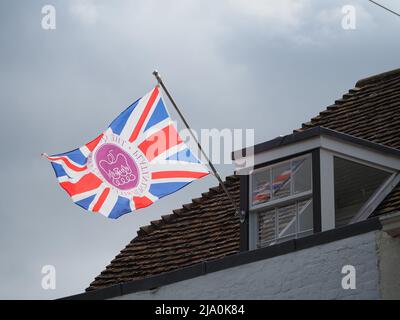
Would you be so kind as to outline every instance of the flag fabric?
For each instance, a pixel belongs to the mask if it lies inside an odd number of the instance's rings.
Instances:
[[[132,104],[115,119],[105,131],[92,141],[72,151],[45,157],[50,160],[60,185],[69,195],[76,204],[85,209],[94,212],[98,212],[109,218],[117,218],[124,214],[149,206],[157,200],[182,188],[194,180],[202,177],[210,173],[207,169],[190,150],[179,135],[177,129],[168,112],[157,85],[153,90]]]

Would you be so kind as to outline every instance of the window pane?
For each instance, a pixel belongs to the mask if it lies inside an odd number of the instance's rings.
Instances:
[[[309,230],[313,230],[313,210],[312,199],[306,199],[308,200],[300,201],[298,204],[298,216],[299,228],[298,232],[308,231]]]
[[[255,205],[269,201],[271,197],[271,191],[270,176],[271,174],[270,169],[267,169],[254,173],[252,177],[252,205]]]
[[[383,183],[390,175],[390,173],[372,167],[336,157],[334,159],[334,180],[335,202],[335,213],[336,227],[348,224],[355,215],[356,215],[363,205]]]
[[[294,234],[296,233],[296,203],[283,207],[277,209],[278,223],[278,238],[279,238]]]
[[[290,185],[291,173],[290,162],[287,162],[276,166],[272,168],[272,177],[273,181],[272,185],[273,191],[273,197],[274,199],[286,197],[290,195]]]
[[[258,214],[258,247],[262,247],[267,246],[276,239],[276,220],[275,209],[264,212]]]
[[[312,174],[311,157],[307,157],[305,158],[297,159],[292,162],[293,177],[294,183],[294,192],[295,194],[308,191],[311,191],[312,181],[311,183]]]
[[[259,248],[286,241],[290,239],[303,237],[313,233],[313,213],[312,198],[299,201],[293,201],[291,204],[275,208],[264,212],[258,213],[258,241],[257,245]]]

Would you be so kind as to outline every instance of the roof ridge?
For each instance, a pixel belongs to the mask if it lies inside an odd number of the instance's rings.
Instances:
[[[390,79],[391,78],[400,77],[400,68],[396,69],[395,69],[378,74],[374,75],[361,79],[357,81],[355,86],[359,88],[378,82]]]
[[[315,126],[314,122],[319,120],[322,116],[335,110],[342,107],[346,102],[349,99],[356,95],[359,89],[359,88],[356,87],[351,89],[348,92],[343,94],[342,97],[334,101],[334,103],[325,107],[325,109],[319,112],[319,114],[313,117],[308,121],[301,124],[301,127],[293,130],[293,133],[301,132]]]

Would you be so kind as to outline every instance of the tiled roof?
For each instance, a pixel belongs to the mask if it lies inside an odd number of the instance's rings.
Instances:
[[[201,198],[193,199],[192,203],[185,205],[180,209],[176,210],[170,215],[162,216],[162,220],[154,221],[148,226],[140,228],[137,235],[90,285],[89,290],[106,287],[117,283],[121,283],[143,278],[148,276],[170,271],[207,260],[214,260],[239,251],[240,224],[239,218],[235,216],[231,203],[220,187],[216,187],[203,194]],[[239,203],[239,179],[233,175],[226,179],[225,184],[237,203]]]
[[[317,126],[321,126],[345,133],[391,147],[400,149],[400,69],[384,73],[384,74],[368,78],[357,82],[356,87],[352,89],[340,99],[335,101],[333,105],[329,106],[316,117],[307,123],[303,124],[302,128],[294,131],[303,130]]]
[[[157,221],[152,222],[149,226],[140,228],[137,237],[132,240],[91,284],[87,290],[93,290],[150,276],[174,270],[200,262],[219,258],[237,253],[239,249],[240,226],[239,218],[234,216],[234,209],[220,187],[210,189],[199,198]],[[400,68],[389,72],[358,81],[355,87],[341,98],[295,132],[302,131],[315,126],[321,126],[352,135],[391,147],[400,149]],[[392,191],[378,208],[374,214],[378,215],[400,210],[400,184]],[[232,176],[227,178],[225,183],[235,199],[239,203],[239,181],[237,177]]]
[[[307,123],[303,124],[302,128],[294,131],[302,131],[317,126],[322,126],[394,148],[400,149],[400,69],[397,69],[361,80],[357,82],[355,88],[352,89],[334,104]],[[372,215],[379,215],[400,210],[400,183],[386,198]]]

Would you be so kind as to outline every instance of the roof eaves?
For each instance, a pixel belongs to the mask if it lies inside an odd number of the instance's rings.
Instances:
[[[291,134],[273,139],[264,143],[258,144],[252,147],[232,152],[232,159],[235,160],[242,157],[269,151],[280,147],[323,135],[329,136],[341,140],[349,142],[373,149],[384,153],[388,153],[396,156],[400,156],[400,150],[367,140],[344,133],[320,126],[316,126],[303,131],[295,132]]]

